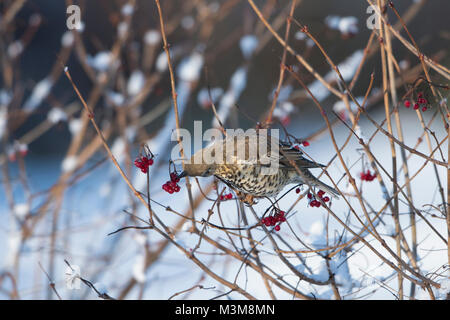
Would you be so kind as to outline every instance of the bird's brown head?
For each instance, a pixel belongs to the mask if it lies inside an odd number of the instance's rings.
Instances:
[[[205,177],[209,176],[214,175],[216,166],[215,164],[198,164],[186,163],[184,167],[184,172],[183,170],[179,176],[179,178],[181,178],[187,176],[192,176],[190,177],[198,176]]]

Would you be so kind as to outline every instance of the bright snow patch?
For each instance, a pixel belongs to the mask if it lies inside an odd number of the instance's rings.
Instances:
[[[252,35],[244,35],[240,40],[240,46],[242,53],[246,59],[250,59],[258,45],[258,40],[256,36]]]
[[[26,203],[18,203],[14,206],[13,211],[14,209],[14,213],[18,218],[22,219],[26,217],[30,211],[30,208],[28,204]]]
[[[61,41],[62,46],[67,47],[71,46],[73,44],[74,40],[74,36],[72,32],[70,31],[66,31],[63,35]]]
[[[357,34],[359,30],[358,27],[358,19],[355,17],[351,16],[345,17],[341,17],[332,15],[325,17],[325,23],[329,28],[340,31],[342,34],[347,35],[352,35]]]
[[[78,162],[78,158],[75,156],[67,156],[62,162],[61,168],[64,173],[66,173],[72,171],[76,168]]]
[[[136,259],[132,269],[132,274],[135,280],[139,283],[145,283],[146,279],[145,268],[145,259],[144,255],[140,254],[136,256]]]
[[[48,121],[54,124],[55,124],[61,121],[65,121],[67,120],[67,116],[66,112],[62,109],[61,108],[53,107],[49,112],[47,116]]]
[[[73,119],[69,121],[69,131],[70,131],[72,135],[77,135],[80,131],[82,127],[82,122],[81,118],[73,118]]]
[[[7,110],[6,106],[2,105],[0,105],[0,140],[1,140],[5,132],[7,125]]]
[[[99,71],[106,71],[108,68],[110,64],[112,59],[112,55],[111,52],[103,51],[98,53],[94,56],[95,57],[89,56],[87,57],[87,61],[90,66],[98,70]]]
[[[134,9],[133,5],[132,5],[128,3],[126,4],[122,7],[121,11],[123,15],[127,16],[131,15],[134,11]]]
[[[120,162],[123,160],[125,153],[126,145],[124,140],[121,136],[114,141],[114,142],[111,148],[111,151],[115,157],[118,162]]]
[[[161,36],[159,31],[155,30],[149,30],[145,33],[144,38],[144,42],[148,45],[155,45],[159,43],[161,39]]]
[[[113,91],[107,91],[106,94],[107,98],[116,106],[120,106],[124,103],[125,99],[123,95],[120,93]]]
[[[46,78],[37,83],[32,92],[31,95],[25,103],[24,108],[27,111],[33,111],[36,107],[40,105],[42,101],[46,98],[50,91],[53,84],[53,82],[50,78]]]
[[[190,16],[187,16],[183,17],[181,21],[181,25],[184,29],[188,30],[194,27],[195,21],[193,17],[189,15]]]
[[[9,45],[7,51],[10,58],[14,58],[21,54],[23,51],[23,45],[22,41],[18,40],[16,40]]]
[[[159,55],[156,60],[156,68],[159,72],[163,72],[168,68],[167,57],[167,56],[165,51],[162,51]]]
[[[217,88],[213,88],[210,90],[210,94],[209,93],[207,88],[204,88],[199,91],[197,98],[198,104],[204,108],[208,107],[212,104],[211,103],[210,95],[211,93],[211,96],[212,100],[215,104],[217,101],[223,93],[223,89],[218,87]]]
[[[203,56],[199,52],[195,52],[188,57],[182,60],[177,70],[179,76],[181,80],[189,82],[198,80],[204,60]]]
[[[138,94],[143,89],[145,82],[145,77],[142,71],[138,70],[136,70],[131,73],[127,85],[127,91],[130,96],[133,96]]]

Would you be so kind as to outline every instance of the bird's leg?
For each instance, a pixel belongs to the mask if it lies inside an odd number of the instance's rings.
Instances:
[[[256,201],[254,200],[254,196],[250,195],[251,194],[246,194],[239,191],[235,191],[239,199],[247,205],[250,206],[256,204]]]

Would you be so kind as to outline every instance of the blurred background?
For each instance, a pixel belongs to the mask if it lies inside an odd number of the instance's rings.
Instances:
[[[87,1],[3,0],[0,4],[0,45],[2,68],[0,82],[0,164],[2,170],[0,189],[0,295],[1,299],[20,298],[56,299],[58,295],[48,286],[49,278],[56,283],[63,298],[97,298],[91,289],[67,290],[67,261],[81,268],[81,274],[115,298],[136,298],[165,299],[203,279],[202,272],[193,265],[184,265],[185,256],[172,247],[163,245],[164,239],[147,231],[131,230],[107,236],[118,228],[139,222],[124,210],[145,217],[145,211],[132,195],[107,157],[72,86],[62,70],[67,66],[73,80],[93,112],[113,152],[138,190],[146,190],[146,178],[132,164],[144,142],[156,156],[151,172],[150,193],[160,202],[184,213],[188,203],[185,189],[178,195],[166,195],[160,187],[168,177],[171,143],[170,135],[175,126],[167,61],[163,50],[157,9],[154,1]],[[194,120],[203,120],[203,130],[216,125],[208,92],[209,88],[220,118],[227,128],[251,128],[267,117],[279,79],[283,48],[263,24],[247,1],[167,0],[161,2],[167,36],[173,61],[182,128],[192,129]],[[373,73],[373,86],[365,107],[380,124],[384,119],[383,98],[380,89],[382,78],[379,40],[367,26],[369,4],[364,1],[298,0],[293,17],[308,28],[343,72],[349,84],[357,73],[352,93],[362,101]],[[322,116],[309,96],[290,73],[286,72],[273,115],[275,128],[285,127],[291,134],[311,144],[303,150],[318,162],[327,163],[335,154]],[[449,1],[403,0],[394,2],[422,52],[444,66],[450,66]],[[393,51],[402,73],[397,75],[398,103],[407,145],[413,147],[423,135],[421,123],[412,111],[404,107],[402,97],[413,82],[423,75],[419,59],[393,37]],[[286,61],[315,94],[333,122],[338,142],[343,144],[349,131],[336,116],[349,123],[349,110],[288,52]],[[288,44],[338,91],[335,75],[315,44],[292,22]],[[435,169],[430,165],[417,177],[413,191],[417,207],[440,201],[436,179],[442,179],[445,190],[446,169],[442,167]],[[292,1],[266,0],[254,2],[274,29],[283,38]],[[366,297],[372,283],[360,270],[369,268],[371,259],[367,253],[349,277],[359,280],[348,287],[348,298]],[[302,229],[311,237],[322,232],[326,212],[319,213],[297,215]],[[364,161],[356,139],[352,138],[345,156],[357,176]],[[389,139],[379,135],[373,139],[373,151],[390,169]],[[195,246],[195,241],[174,216],[166,216],[164,208],[158,208],[168,225],[181,232],[186,248]],[[227,291],[208,277],[205,286],[215,290],[199,290],[182,297],[211,298]],[[431,272],[446,263],[445,251],[426,251],[430,260],[425,269]],[[66,9],[77,4],[81,15],[78,28],[69,31],[66,23],[71,16]],[[385,203],[378,186],[369,186],[372,204],[377,209]],[[428,229],[420,237],[430,249],[443,249]],[[429,124],[439,141],[447,135],[440,119]],[[360,133],[369,138],[377,129],[366,119],[361,119]],[[222,273],[234,277],[239,264],[225,258]],[[336,162],[329,168],[336,181],[345,173]],[[234,205],[229,205],[229,224],[239,224]],[[367,298],[393,298],[387,290],[379,290]],[[449,80],[430,70],[433,82],[444,85]],[[436,116],[436,104],[423,114],[426,123]],[[392,11],[386,13],[397,30],[403,29]],[[390,277],[390,271],[381,264],[375,276]],[[248,289],[260,298],[267,298],[254,284]],[[412,159],[410,168],[419,168],[424,159]],[[349,213],[341,200],[335,207],[338,212]],[[330,298],[329,294],[307,287],[319,297]],[[206,257],[207,263],[218,268],[216,260]],[[428,147],[423,143],[417,149],[428,154]],[[363,284],[367,292],[352,293]],[[402,224],[408,229],[409,219],[406,213]],[[385,221],[383,228],[389,231],[393,224]],[[445,226],[441,223],[436,228],[445,235]],[[209,204],[199,205],[199,212],[205,211]],[[295,197],[286,197],[285,203],[292,203]],[[408,205],[403,201],[400,206],[407,212]],[[192,282],[184,276],[192,272]],[[441,153],[447,155],[445,142]]]

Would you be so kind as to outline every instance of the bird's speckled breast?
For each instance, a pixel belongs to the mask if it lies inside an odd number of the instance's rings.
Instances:
[[[224,165],[216,167],[215,176],[217,177],[232,187],[244,193],[258,197],[271,196],[275,196],[283,189],[285,185],[289,183],[290,178],[288,172],[285,170],[280,169],[274,174],[270,175],[262,174],[262,167],[255,165],[245,165],[235,164],[233,165]]]

